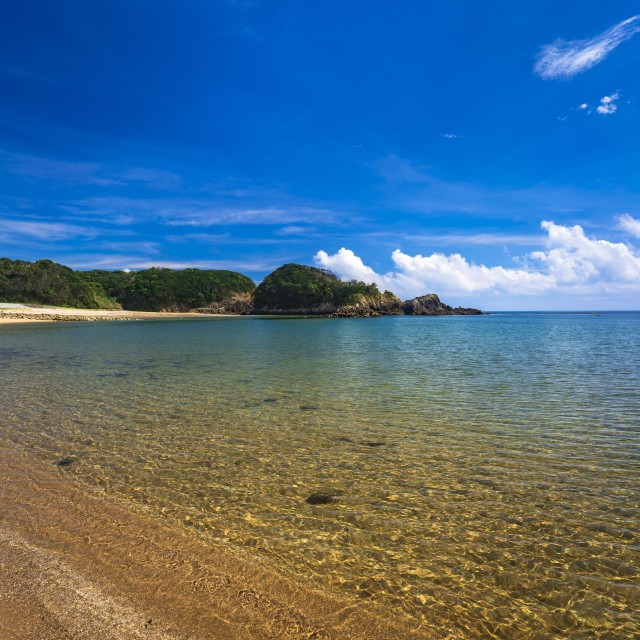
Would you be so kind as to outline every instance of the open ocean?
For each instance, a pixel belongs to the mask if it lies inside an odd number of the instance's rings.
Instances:
[[[5,325],[0,330],[0,438],[47,465],[69,456],[77,461],[60,470],[91,486],[146,506],[159,516],[192,528],[216,542],[247,549],[319,588],[360,596],[442,638],[542,640],[562,638],[624,640],[640,636],[640,312],[600,313],[501,313],[477,317],[389,317],[369,319],[213,318],[149,321]],[[327,505],[306,502],[313,494],[322,494]]]

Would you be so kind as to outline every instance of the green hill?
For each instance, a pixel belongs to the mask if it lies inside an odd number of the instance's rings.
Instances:
[[[376,286],[357,281],[343,282],[332,273],[317,268],[295,264],[286,264],[268,275],[257,288],[254,295],[254,312],[259,313],[346,315],[377,315],[381,313],[400,313],[400,300],[389,292],[380,293]]]
[[[209,306],[240,295],[250,295],[256,287],[250,278],[232,271],[187,269],[179,270],[156,268],[135,272],[97,270],[89,271],[74,271],[70,268],[48,260],[30,262],[1,258],[0,263],[0,301],[98,309],[123,308],[129,310],[152,311],[182,311]]]
[[[120,307],[119,303],[107,294],[100,284],[83,278],[81,273],[49,260],[39,260],[35,262],[29,262],[18,260],[14,261],[7,258],[0,258],[0,301],[20,303],[32,303],[48,305],[95,309],[112,309]]]

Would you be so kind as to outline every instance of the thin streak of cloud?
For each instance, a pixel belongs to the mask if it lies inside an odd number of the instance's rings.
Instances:
[[[292,257],[277,258],[270,260],[259,259],[235,260],[154,260],[144,256],[120,254],[121,255],[81,254],[73,256],[67,256],[63,261],[66,265],[76,269],[109,269],[122,270],[126,269],[135,270],[148,269],[154,267],[176,269],[196,268],[201,269],[219,269],[237,271],[242,273],[249,272],[270,272],[285,262],[290,261]]]
[[[169,226],[181,226],[204,227],[226,224],[249,225],[276,225],[300,222],[321,218],[326,222],[328,217],[333,217],[332,212],[322,209],[316,209],[308,207],[282,207],[254,208],[243,209],[227,208],[216,209],[215,206],[189,212],[186,212],[182,215],[172,215],[164,221]]]
[[[72,184],[77,184],[101,186],[115,186],[122,183],[109,174],[100,164],[94,163],[72,162],[60,161],[24,155],[15,155],[7,166],[10,171],[23,177],[41,180],[50,180]]]
[[[52,241],[65,240],[73,238],[81,238],[90,239],[95,237],[100,234],[97,230],[64,223],[20,220],[8,219],[0,219],[0,234],[11,236],[16,240],[24,237],[42,241]]]
[[[79,162],[56,160],[22,154],[10,154],[6,166],[10,172],[30,179],[77,185],[84,185],[102,187],[125,187],[135,183],[154,190],[174,190],[179,188],[182,183],[180,176],[168,171],[145,167],[118,168],[93,162]]]
[[[636,15],[613,26],[594,38],[581,40],[567,41],[559,39],[553,43],[542,47],[533,70],[544,79],[568,79],[579,73],[584,72],[602,61],[617,47],[640,31],[640,15]]]
[[[412,243],[428,244],[440,246],[458,245],[492,246],[506,245],[523,246],[537,246],[542,242],[543,237],[539,235],[509,234],[501,233],[481,233],[471,234],[449,233],[433,234],[417,235],[413,234],[400,236],[400,240],[406,241]],[[375,234],[366,234],[370,236]],[[390,235],[386,233],[383,235]]]
[[[336,214],[331,210],[306,206],[236,207],[213,200],[202,200],[186,198],[137,198],[110,196],[99,196],[85,198],[63,208],[73,214],[107,219],[121,215],[130,216],[136,221],[156,220],[170,227],[212,227],[218,225],[285,225],[312,221],[326,224],[337,219]]]

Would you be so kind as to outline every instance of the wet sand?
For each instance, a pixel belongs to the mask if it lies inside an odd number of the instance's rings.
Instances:
[[[7,324],[29,322],[76,321],[106,321],[129,320],[143,320],[163,318],[194,317],[201,317],[205,314],[197,313],[143,312],[139,311],[111,310],[76,309],[58,307],[36,306],[28,306],[12,308],[5,308],[0,306],[0,324]]]
[[[69,469],[57,466],[53,460],[44,463],[0,445],[0,637],[10,640],[90,640],[165,639],[348,639],[387,640],[428,638],[423,634],[398,622],[365,600],[324,593],[239,550],[225,548],[215,544],[202,535],[152,518],[144,509],[104,494],[101,490],[85,486],[69,476]]]

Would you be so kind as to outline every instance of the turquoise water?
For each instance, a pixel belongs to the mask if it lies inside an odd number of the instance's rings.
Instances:
[[[52,463],[65,455],[78,459],[65,470],[107,491],[150,506],[161,516],[194,528],[214,541],[245,547],[321,587],[370,600],[442,638],[633,638],[640,630],[640,313],[564,314],[502,314],[478,317],[339,319],[229,318],[73,324],[8,325],[0,328],[0,437]],[[333,497],[329,504],[311,505],[305,500],[315,492]]]

